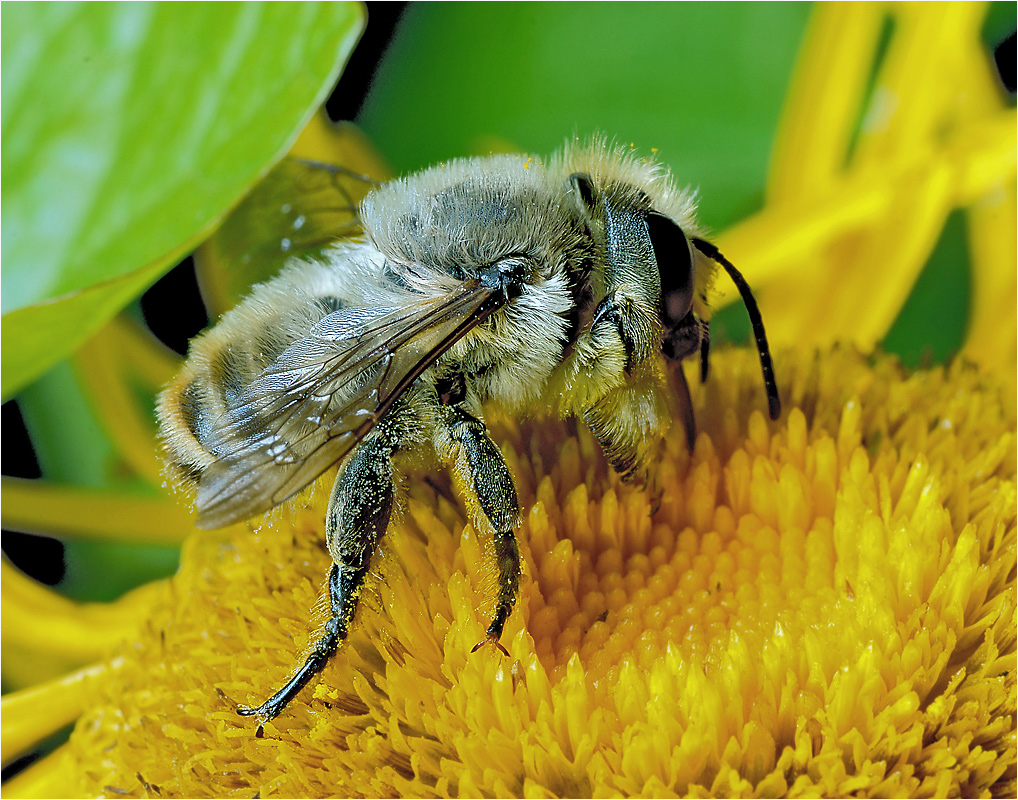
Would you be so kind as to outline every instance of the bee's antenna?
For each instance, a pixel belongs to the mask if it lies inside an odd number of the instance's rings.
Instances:
[[[768,402],[770,419],[776,419],[780,416],[781,406],[773,371],[773,367],[763,323],[757,304],[746,281],[734,265],[723,256],[714,244],[694,237],[691,241],[695,248],[707,257],[722,265],[739,291],[750,318],[759,355]]]

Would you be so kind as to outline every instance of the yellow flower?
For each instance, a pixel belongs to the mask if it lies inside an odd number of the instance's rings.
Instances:
[[[700,436],[692,454],[676,436],[659,465],[661,507],[608,471],[590,435],[554,421],[492,421],[527,511],[519,536],[526,567],[521,597],[502,638],[511,655],[471,650],[489,620],[493,581],[483,532],[475,536],[444,483],[410,480],[404,518],[385,538],[348,644],[259,738],[234,705],[260,701],[289,674],[296,650],[307,645],[329,558],[322,543],[323,496],[306,508],[278,512],[254,535],[245,526],[192,536],[188,513],[170,503],[4,481],[4,519],[26,529],[65,529],[162,541],[185,541],[180,574],[107,606],[70,604],[3,566],[4,655],[29,685],[38,662],[77,673],[35,676],[36,684],[3,699],[3,761],[77,719],[70,742],[5,784],[4,795],[462,795],[1011,795],[1015,793],[1016,462],[1015,115],[991,90],[992,80],[974,47],[983,8],[952,4],[940,8],[821,5],[812,23],[776,150],[765,209],[719,238],[721,247],[761,291],[786,410],[778,423],[765,421],[756,355],[738,350],[717,352],[707,384],[691,380]],[[963,354],[950,366],[910,373],[889,356],[869,355],[892,323],[952,209],[965,207],[973,242],[974,308]],[[137,473],[158,481],[148,424],[133,397],[135,382],[156,388],[174,368],[118,322],[79,356],[124,457]],[[864,128],[852,132],[885,12],[894,16],[895,32],[877,75]]]
[[[58,786],[67,795],[411,795],[828,794],[923,795],[1003,793],[1014,776],[1015,404],[999,380],[965,364],[909,375],[889,356],[868,360],[849,347],[814,356],[787,354],[779,361],[791,409],[780,425],[765,422],[754,353],[720,353],[711,381],[693,392],[703,432],[692,455],[676,436],[661,463],[663,503],[652,517],[646,493],[621,484],[599,456],[593,437],[550,422],[495,424],[528,512],[519,535],[529,577],[504,639],[512,656],[470,651],[486,626],[493,575],[476,538],[444,487],[413,482],[403,522],[391,529],[352,636],[338,657],[259,737],[234,706],[260,700],[285,678],[310,634],[308,620],[330,560],[322,541],[323,499],[257,532],[203,533],[187,540],[180,572],[151,606],[142,633],[85,692],[85,711],[68,746]]]

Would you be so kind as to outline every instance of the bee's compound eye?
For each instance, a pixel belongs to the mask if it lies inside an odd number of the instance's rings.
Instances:
[[[568,184],[571,190],[576,196],[587,212],[592,214],[596,209],[598,202],[598,197],[591,183],[590,176],[586,174],[577,172],[572,174],[568,180]]]
[[[693,262],[688,240],[679,226],[663,215],[652,213],[647,215],[646,223],[660,274],[661,284],[661,321],[667,329],[675,328],[686,316],[692,307],[693,286]]]

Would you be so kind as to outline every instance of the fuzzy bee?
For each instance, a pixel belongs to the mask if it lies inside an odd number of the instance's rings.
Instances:
[[[320,259],[294,261],[194,341],[179,377],[160,395],[158,413],[170,473],[195,492],[199,527],[215,528],[258,515],[290,498],[331,467],[340,465],[327,508],[326,537],[333,563],[327,580],[331,615],[290,681],[258,707],[240,707],[240,713],[270,720],[319,672],[347,636],[372,556],[391,521],[401,456],[428,453],[449,470],[476,523],[492,531],[498,584],[494,615],[482,641],[505,651],[499,640],[518,595],[521,566],[516,534],[521,516],[512,474],[483,423],[486,405],[514,414],[542,407],[581,418],[597,438],[609,463],[626,479],[644,479],[672,423],[667,392],[674,385],[686,435],[692,442],[694,427],[689,389],[677,362],[697,353],[706,378],[709,346],[706,293],[719,263],[736,283],[752,320],[772,419],[781,412],[762,320],[749,288],[734,266],[700,235],[691,194],[678,189],[663,168],[598,140],[570,145],[547,161],[512,154],[457,160],[378,187],[360,205],[363,237],[335,243]]]

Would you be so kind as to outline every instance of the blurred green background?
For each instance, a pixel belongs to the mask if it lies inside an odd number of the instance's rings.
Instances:
[[[623,3],[513,4],[430,3],[417,5],[369,5],[367,34],[328,104],[342,116],[353,115],[398,174],[450,158],[508,148],[545,154],[559,147],[566,137],[599,131],[647,152],[653,147],[678,177],[701,190],[701,219],[711,230],[720,230],[760,208],[771,149],[786,92],[811,9],[810,4],[732,3]],[[118,486],[133,492],[160,492],[125,474],[68,365],[62,362],[16,397],[35,449],[41,471],[48,479],[84,485]],[[964,331],[968,297],[965,226],[956,214],[885,345],[910,364],[947,358],[960,344]],[[150,578],[173,573],[177,549],[73,542],[66,545],[66,570],[58,575],[60,591],[79,599],[109,599]],[[194,299],[171,293],[194,288],[186,265],[176,270],[146,302],[171,307],[182,323],[174,342],[182,342],[200,326],[186,306]],[[983,31],[988,55],[1015,28],[1015,2],[991,4]],[[4,411],[4,472],[15,473],[26,442],[17,438],[17,413],[7,404]],[[741,307],[723,311],[713,333],[742,341],[748,332]],[[132,312],[141,319],[145,315],[136,301]],[[53,545],[50,558],[60,559],[59,546]]]
[[[504,145],[544,155],[560,147],[568,136],[600,132],[645,151],[658,147],[658,157],[691,185],[701,187],[701,213],[713,227],[721,228],[760,207],[772,139],[810,9],[806,4],[748,4],[574,3],[556,4],[410,5],[358,119],[399,173],[459,155],[484,154]]]

